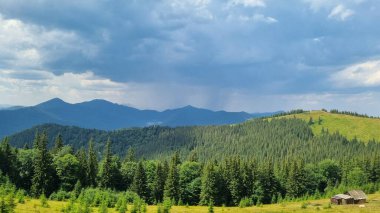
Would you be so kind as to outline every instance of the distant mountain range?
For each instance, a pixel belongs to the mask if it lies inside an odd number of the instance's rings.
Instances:
[[[261,117],[275,114],[279,112],[257,113],[214,111],[188,106],[181,108],[162,111],[148,110],[141,110],[134,108],[109,102],[104,100],[94,100],[86,102],[74,104],[67,103],[60,99],[56,98],[37,105],[29,107],[12,107],[0,110],[0,138],[32,127],[36,125],[47,123],[51,123],[76,126],[84,128],[93,128],[103,130],[112,130],[131,127],[142,127],[154,125],[167,126],[173,127],[178,126],[211,125],[233,124],[245,121],[251,118]]]

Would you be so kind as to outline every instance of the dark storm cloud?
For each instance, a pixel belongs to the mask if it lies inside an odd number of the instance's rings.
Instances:
[[[84,40],[76,45],[85,47],[60,53],[58,57],[43,62],[40,66],[58,75],[68,71],[80,73],[87,70],[116,82],[129,82],[163,84],[178,84],[246,91],[253,94],[269,95],[319,93],[356,93],[378,89],[365,87],[350,88],[336,87],[331,82],[331,75],[352,65],[378,59],[380,51],[380,29],[373,20],[380,20],[380,2],[373,0],[294,0],[286,1],[264,0],[233,0],[229,1],[193,0],[149,0],[139,1],[95,0],[70,1],[42,0],[33,2],[24,0],[1,0],[0,5],[0,12],[5,19],[17,19],[24,23],[42,27],[46,30],[58,30],[75,34],[78,38]],[[86,48],[95,48],[97,51],[89,51],[93,54],[84,54]],[[49,49],[49,54],[55,54],[53,46]]]

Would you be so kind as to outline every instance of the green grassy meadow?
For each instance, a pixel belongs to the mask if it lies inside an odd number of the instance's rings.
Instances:
[[[328,209],[329,199],[314,200],[298,202],[293,202],[278,204],[264,205],[260,207],[249,207],[245,208],[233,207],[214,207],[214,212],[219,213],[223,212],[240,213],[263,212],[284,212],[282,213],[291,212],[348,212],[353,213],[376,212],[380,212],[380,193],[375,193],[377,194],[368,195],[369,199],[364,208],[359,207],[359,205],[349,205],[341,206],[333,205]],[[17,204],[16,213],[26,213],[30,212],[49,213],[57,213],[62,211],[60,210],[68,204],[66,202],[52,201],[47,201],[50,207],[46,208],[42,208],[39,200],[32,199],[27,201],[23,204]],[[173,206],[170,213],[208,213],[208,207],[198,206]],[[147,211],[149,213],[153,213],[157,212],[157,206],[148,206]],[[110,213],[116,213],[116,210],[111,208],[107,210]],[[92,208],[93,212],[98,212],[97,208]],[[301,208],[302,204],[307,204],[305,208]],[[128,205],[129,211],[132,207]]]
[[[327,129],[332,133],[338,131],[349,139],[353,139],[355,137],[360,140],[364,142],[368,142],[370,140],[375,139],[376,141],[380,141],[380,119],[374,118],[367,118],[341,114],[337,114],[321,111],[311,111],[309,112],[304,112],[304,113],[288,115],[279,117],[280,118],[299,118],[304,120],[308,122],[311,116],[314,122],[311,126],[313,133],[317,135],[321,134],[322,128]],[[320,125],[318,123],[319,116],[322,121]]]

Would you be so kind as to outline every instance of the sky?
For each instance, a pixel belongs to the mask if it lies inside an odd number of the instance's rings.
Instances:
[[[378,22],[380,18],[380,1],[375,0],[125,0],[0,0],[0,105],[33,105],[57,97],[71,103],[76,103],[96,99],[102,99],[142,109],[153,109],[160,110],[188,105],[216,110],[259,112],[298,109],[335,109],[355,111],[380,116],[380,28]]]

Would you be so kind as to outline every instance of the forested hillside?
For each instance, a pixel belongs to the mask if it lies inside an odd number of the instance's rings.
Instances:
[[[308,123],[300,119],[284,119],[257,119],[240,124],[220,126],[170,128],[166,127],[156,127],[129,129],[108,132],[55,125],[43,125],[5,139],[0,144],[0,192],[15,193],[16,188],[26,191],[16,192],[34,197],[47,196],[54,200],[69,200],[79,203],[77,208],[104,206],[121,208],[122,202],[141,202],[150,204],[165,202],[169,205],[186,204],[247,206],[264,203],[273,203],[305,197],[327,197],[351,188],[359,187],[370,193],[379,189],[380,173],[380,143],[370,142],[366,144],[355,140],[351,141],[336,133],[331,134],[326,131],[315,137]],[[72,205],[66,212],[74,212]],[[22,148],[12,148],[9,143],[15,145]],[[3,185],[8,178],[11,183]]]
[[[88,146],[88,141],[92,138],[95,144],[95,149],[99,155],[109,137],[112,142],[113,152],[123,157],[128,149],[133,146],[138,157],[144,157],[148,159],[166,158],[176,151],[180,151],[182,157],[186,157],[195,152],[201,160],[207,160],[211,158],[222,159],[226,156],[238,155],[242,158],[254,158],[260,160],[282,161],[293,158],[303,159],[307,162],[318,162],[323,159],[328,158],[340,160],[380,155],[380,144],[371,141],[367,146],[357,141],[350,141],[338,133],[331,134],[326,132],[315,137],[307,122],[297,119],[275,119],[271,121],[260,119],[255,119],[241,124],[231,125],[199,127],[182,127],[174,128],[154,126],[143,128],[137,128],[114,131],[105,131],[93,130],[49,124],[36,127],[12,136],[9,139],[10,143],[17,147],[32,146],[32,142],[37,131],[45,131],[49,137],[48,147],[52,147],[55,137],[60,133],[65,145],[71,145],[75,150]]]
[[[328,112],[324,110],[312,111],[299,111],[301,110],[292,112],[288,115],[281,116],[276,118],[298,118],[303,120],[309,123],[314,134],[320,135],[323,129],[332,133],[338,132],[344,136],[351,140],[354,139],[360,140],[365,143],[372,140],[380,141],[380,119],[375,117],[370,117],[366,115],[361,115],[357,113],[351,112],[341,112],[337,110],[332,110]]]

